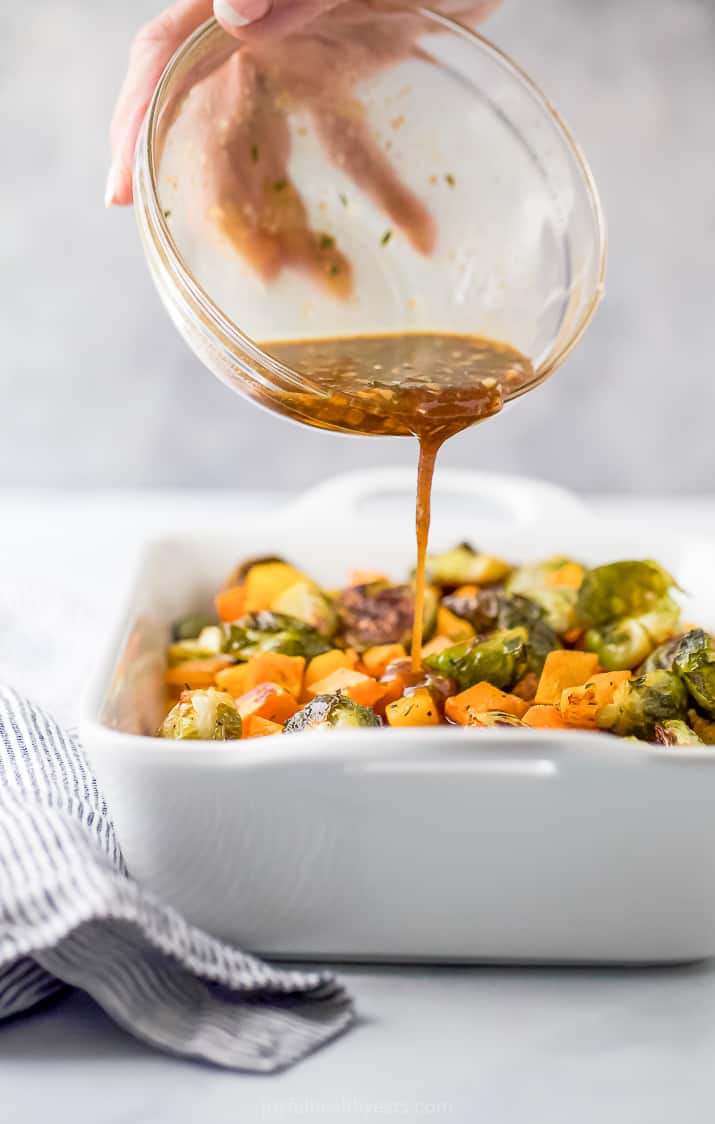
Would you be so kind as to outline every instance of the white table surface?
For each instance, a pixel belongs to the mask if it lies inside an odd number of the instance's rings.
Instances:
[[[361,1022],[347,1035],[288,1072],[270,1077],[242,1076],[156,1054],[115,1027],[87,997],[74,992],[37,1012],[0,1025],[0,1120],[15,1124],[45,1124],[47,1120],[133,1124],[279,1120],[439,1120],[454,1124],[621,1124],[708,1124],[715,1117],[715,963],[678,968],[633,970],[349,967],[338,969],[356,999]],[[68,723],[74,721],[76,694],[86,674],[106,610],[120,596],[142,540],[158,530],[208,527],[220,512],[241,520],[286,500],[277,496],[186,493],[87,493],[17,492],[0,494],[0,675],[47,704]],[[594,509],[627,517],[636,531],[659,522],[670,532],[715,529],[715,496],[690,501],[652,497],[639,501],[594,497]]]

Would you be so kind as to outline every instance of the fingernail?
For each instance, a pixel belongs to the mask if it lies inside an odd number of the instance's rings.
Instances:
[[[271,0],[241,0],[237,4],[229,0],[214,0],[214,14],[217,20],[227,27],[242,27],[262,19],[269,11],[271,7]]]
[[[104,204],[106,208],[110,208],[114,204],[117,190],[117,169],[114,163],[110,167],[106,183],[104,198]]]

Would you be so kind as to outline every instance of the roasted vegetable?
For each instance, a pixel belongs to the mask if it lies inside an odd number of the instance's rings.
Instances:
[[[573,568],[583,571],[581,565],[564,556],[555,556],[539,563],[523,565],[515,570],[508,579],[505,586],[506,592],[513,595],[519,594],[530,599],[542,608],[547,624],[561,637],[576,625],[576,606],[579,590],[571,585],[557,585],[552,583],[552,578]]]
[[[220,626],[213,624],[203,628],[196,638],[178,641],[170,645],[167,650],[167,662],[170,667],[191,660],[211,658],[224,652],[226,641],[225,633]]]
[[[386,692],[385,688],[373,678],[355,670],[347,668],[338,668],[330,674],[307,687],[306,694],[311,697],[336,694],[346,695],[354,701],[368,707],[372,707],[385,696]]]
[[[567,688],[584,684],[598,669],[598,658],[592,653],[579,651],[557,650],[547,656],[537,689],[535,699],[535,704],[544,704],[559,705],[563,691]]]
[[[270,607],[273,612],[294,617],[313,628],[324,637],[330,638],[335,634],[338,624],[338,616],[332,603],[316,584],[306,579],[295,583],[284,590],[275,598]]]
[[[208,614],[194,614],[182,618],[174,623],[172,630],[172,639],[176,642],[197,639],[204,628],[215,626],[217,623],[215,616]]]
[[[622,619],[587,629],[584,638],[584,646],[597,654],[601,664],[606,670],[631,669],[642,663],[656,647],[668,639],[677,625],[680,611],[678,605],[666,594],[658,600],[650,611],[639,616]]]
[[[669,638],[657,646],[637,669],[639,674],[644,674],[650,671],[661,669],[671,670],[675,654],[683,634],[679,634]]]
[[[382,582],[376,582],[365,585],[348,587],[340,592],[337,605],[343,637],[347,645],[360,651],[380,645],[399,643],[408,646],[410,641],[414,612],[414,589],[410,584],[394,585]],[[434,631],[438,602],[436,591],[428,587],[425,592],[423,638],[427,639]]]
[[[715,745],[715,720],[709,719],[702,715],[694,708],[689,708],[687,715],[687,719],[689,724],[705,745]]]
[[[510,571],[510,565],[499,558],[478,552],[466,541],[446,552],[428,555],[426,561],[426,572],[431,582],[442,587],[454,587],[473,582],[481,585],[494,583],[503,579]]]
[[[527,631],[522,627],[496,633],[486,640],[468,642],[448,648],[424,660],[427,667],[455,681],[461,692],[481,681],[485,681],[504,690],[508,690],[525,674],[527,659]]]
[[[495,710],[489,711],[482,711],[474,715],[469,725],[479,727],[490,727],[494,726],[507,727],[524,727],[524,721],[507,712]]]
[[[330,650],[330,645],[317,631],[296,618],[268,611],[263,611],[245,616],[238,621],[226,626],[226,652],[240,660],[246,660],[260,652],[276,652],[294,656],[302,656],[309,660],[323,652]]]
[[[631,735],[649,741],[653,738],[656,724],[673,719],[684,719],[687,705],[687,692],[681,680],[675,673],[664,670],[656,670],[632,680],[623,682],[616,691],[613,701],[598,713],[596,721],[598,727],[623,736]]]
[[[658,723],[655,727],[655,739],[656,744],[683,746],[705,745],[699,736],[683,720],[666,720],[662,724]]]
[[[285,734],[305,730],[359,727],[376,727],[381,725],[380,720],[373,710],[356,703],[345,695],[334,694],[330,695],[319,695],[292,716],[286,723],[284,729]]]
[[[654,610],[675,584],[673,577],[655,561],[645,560],[616,562],[600,566],[588,571],[578,592],[576,611],[577,622],[584,627],[593,627],[626,618],[640,617]]]
[[[389,725],[395,727],[435,726],[440,724],[441,716],[434,699],[426,688],[420,688],[410,695],[398,699],[388,704],[385,709],[386,718]]]
[[[715,640],[701,629],[691,631],[681,638],[673,659],[673,669],[681,677],[694,701],[711,717],[715,717]]]
[[[499,588],[489,588],[465,596],[458,591],[443,598],[442,605],[456,616],[468,621],[479,635],[496,629],[506,630],[522,626],[526,628],[528,633],[527,650],[528,669],[540,675],[546,655],[551,651],[561,647],[558,637],[548,622],[543,608],[528,597],[518,594],[511,595]]]
[[[447,699],[445,706],[445,714],[450,721],[460,725],[479,724],[480,714],[487,711],[506,713],[521,719],[531,705],[516,696],[506,693],[486,682],[481,682],[457,695]]]
[[[158,731],[159,737],[185,740],[220,740],[239,739],[242,735],[242,721],[232,696],[212,687],[205,690],[184,691],[176,704],[168,713]]]

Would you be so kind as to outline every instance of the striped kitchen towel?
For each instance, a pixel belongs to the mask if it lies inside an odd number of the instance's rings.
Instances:
[[[129,878],[108,812],[79,744],[40,709],[10,688],[0,688],[0,1020],[28,1009],[68,984],[88,992],[121,1027],[158,1048],[241,1070],[268,1072],[287,1066],[343,1031],[353,1019],[352,1003],[341,985],[328,973],[279,970],[222,943],[186,923],[182,918]]]

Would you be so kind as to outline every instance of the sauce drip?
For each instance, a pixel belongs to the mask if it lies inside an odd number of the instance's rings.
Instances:
[[[303,376],[315,389],[276,384],[276,390],[262,390],[262,397],[270,399],[272,407],[290,418],[335,431],[367,435],[416,436],[419,444],[416,510],[417,559],[411,665],[414,674],[420,670],[423,627],[426,552],[429,532],[431,491],[436,458],[443,443],[454,434],[500,411],[504,402],[521,394],[535,379],[531,361],[510,345],[478,336],[421,332],[274,342],[263,346],[275,358]]]

